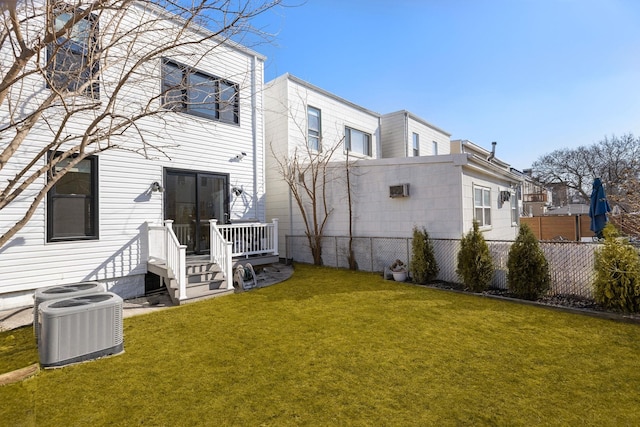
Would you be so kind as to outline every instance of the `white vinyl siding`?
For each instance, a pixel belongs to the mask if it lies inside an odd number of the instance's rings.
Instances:
[[[450,135],[407,111],[403,110],[387,114],[381,116],[381,140],[382,158],[390,158],[423,156],[436,153],[433,152],[434,146],[430,145],[430,141],[438,143],[438,154],[444,155],[450,153]],[[414,138],[414,135],[418,135],[417,142]]]
[[[148,117],[136,122],[150,146],[160,147],[158,152],[149,150],[149,160],[134,151],[142,152],[139,134],[125,134],[125,150],[110,150],[99,154],[99,240],[46,242],[47,202],[41,203],[29,222],[4,248],[0,260],[0,294],[13,293],[33,294],[33,290],[40,287],[90,280],[98,280],[106,283],[109,289],[126,298],[143,294],[148,250],[146,221],[162,224],[165,193],[151,191],[151,184],[156,181],[163,185],[163,169],[168,168],[207,171],[228,174],[230,184],[244,189],[242,197],[230,197],[231,220],[265,221],[265,182],[263,116],[263,58],[256,53],[235,45],[225,45],[213,40],[190,44],[185,42],[196,37],[187,31],[183,34],[185,45],[180,50],[166,53],[177,63],[195,66],[222,78],[239,82],[238,87],[245,95],[238,102],[238,111],[243,120],[233,126],[196,116],[170,112],[160,117]],[[136,114],[152,99],[158,103],[161,89],[161,61],[157,59],[143,68],[145,79],[136,79],[120,93],[120,98],[115,101],[121,114]],[[153,44],[153,34],[170,34],[176,24],[138,3],[134,3],[125,11],[108,11],[101,15],[101,23],[109,13],[127,13],[127,18],[117,30],[125,34],[129,26],[141,21],[162,29],[141,34],[134,42],[143,54],[145,46]],[[47,182],[44,175],[17,200],[1,212],[0,235],[21,218],[36,194],[36,190]],[[42,125],[30,133],[15,158],[25,165],[46,141],[51,140],[50,129]],[[110,68],[101,67],[101,101],[106,102],[114,81],[120,74],[119,61]],[[0,171],[0,179],[7,182],[18,170],[11,165]],[[71,125],[82,130],[91,119],[90,115],[78,116]],[[138,51],[134,50],[113,53],[134,59]],[[229,161],[241,152],[247,152],[247,158],[241,162]],[[0,106],[0,118],[8,117],[7,109]],[[44,83],[33,80],[33,88]],[[256,87],[251,90],[252,80]]]

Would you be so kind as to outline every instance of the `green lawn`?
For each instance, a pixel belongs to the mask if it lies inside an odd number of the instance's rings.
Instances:
[[[260,426],[304,425],[321,426],[346,425],[406,426],[445,425],[550,425],[637,426],[640,421],[640,326],[387,281],[374,274],[298,265],[292,279],[271,287],[125,319],[125,354],[54,370],[45,370],[23,383],[0,387],[0,425],[33,426],[161,425],[172,426],[211,425]],[[0,344],[8,339],[12,332],[0,334]],[[26,365],[34,353],[23,352]],[[13,331],[15,341],[22,331]]]

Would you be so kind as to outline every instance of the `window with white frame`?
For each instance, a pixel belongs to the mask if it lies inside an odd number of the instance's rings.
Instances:
[[[164,59],[162,69],[162,82],[163,104],[164,108],[183,112],[228,123],[239,124],[239,85]]]
[[[321,113],[319,109],[309,106],[307,108],[307,116],[308,122],[307,126],[308,130],[308,145],[310,149],[317,151],[321,151]]]
[[[474,218],[478,223],[480,227],[486,227],[491,225],[491,192],[489,188],[485,187],[477,186],[473,186],[474,196]]]
[[[518,193],[517,190],[516,192],[511,194],[510,202],[511,206],[511,220],[513,226],[518,225],[519,219]]]
[[[434,155],[438,155],[438,143],[436,141],[432,141],[432,154]]]
[[[56,90],[74,92],[79,91],[83,94],[95,99],[99,99],[99,62],[100,50],[98,38],[99,29],[97,15],[89,14],[81,19],[77,20],[83,11],[67,5],[63,5],[55,7],[53,21],[53,30],[57,33],[61,31],[73,20],[78,21],[52,43],[48,45],[47,52],[48,61],[47,66],[48,84]]]
[[[355,129],[349,127],[345,127],[345,147],[347,151],[359,153],[367,156],[371,156],[371,135]]]
[[[413,156],[418,156],[420,155],[419,150],[419,134],[413,132],[412,137]]]

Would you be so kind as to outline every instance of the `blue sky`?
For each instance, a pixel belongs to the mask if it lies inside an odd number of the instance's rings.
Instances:
[[[287,72],[373,111],[385,113],[406,109],[452,134],[452,139],[468,139],[488,149],[497,140],[497,156],[518,169],[528,168],[539,157],[556,149],[589,145],[613,134],[633,133],[640,137],[640,0],[394,0],[285,0],[291,7],[277,7],[254,21],[254,25],[276,35],[274,43],[252,46],[267,57],[265,76],[267,81]]]

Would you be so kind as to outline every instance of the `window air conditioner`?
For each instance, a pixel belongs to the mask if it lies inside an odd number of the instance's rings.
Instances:
[[[103,292],[106,290],[103,284],[95,281],[89,281],[65,285],[53,286],[38,289],[35,291],[34,302],[34,309],[33,314],[34,318],[33,322],[35,338],[38,343],[40,342],[39,330],[38,309],[40,304],[46,301],[64,298],[70,298],[88,294]]]
[[[40,339],[40,344],[38,349],[40,362],[43,367],[57,367],[92,359],[112,354],[117,354],[123,351],[123,299],[112,292],[102,292],[75,297],[46,301],[39,305]]]
[[[408,197],[409,195],[409,185],[410,184],[406,183],[404,184],[394,185],[389,187],[389,195],[391,198],[404,197]]]

